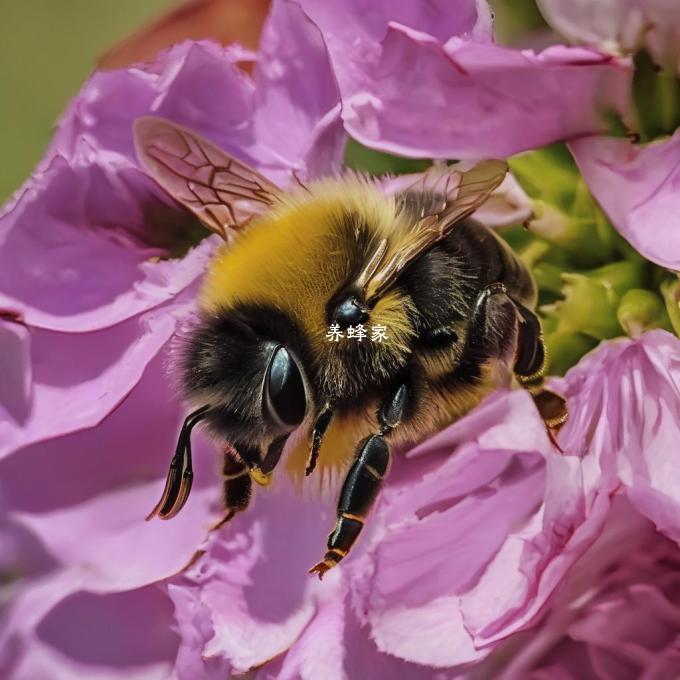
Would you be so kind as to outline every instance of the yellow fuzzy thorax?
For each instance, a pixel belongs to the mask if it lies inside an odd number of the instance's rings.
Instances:
[[[350,262],[357,259],[358,246],[352,229],[347,229],[348,219],[365,228],[374,244],[387,237],[390,249],[398,249],[400,240],[410,228],[392,196],[384,195],[374,183],[361,177],[350,175],[341,179],[323,180],[285,194],[266,214],[255,219],[228,244],[222,247],[210,264],[200,298],[201,308],[208,312],[228,310],[240,304],[265,304],[286,314],[303,330],[317,362],[322,365],[339,351],[338,344],[327,340],[326,306],[331,296],[351,277]],[[388,330],[391,351],[406,354],[410,352],[414,331],[409,318],[409,302],[395,290],[384,295],[371,311],[370,325],[383,324]],[[343,467],[352,457],[357,439],[368,422],[359,416],[350,420],[337,418],[327,432],[319,460],[321,477],[325,466],[330,473]],[[308,442],[302,441],[289,458],[287,468],[296,475],[303,471],[309,448]]]
[[[393,242],[409,229],[399,212],[393,197],[383,195],[373,183],[352,175],[339,180],[323,180],[283,195],[267,214],[254,220],[228,244],[221,249],[210,264],[200,298],[201,307],[208,311],[228,309],[240,303],[263,303],[289,314],[305,332],[313,349],[322,354],[327,346],[326,304],[335,291],[348,279],[350,259],[356,250],[356,244],[342,234],[338,226],[351,213],[368,227],[376,242],[383,238]],[[412,331],[402,302],[396,294],[386,294],[376,305],[371,314],[371,323],[388,326],[392,343],[408,346]]]

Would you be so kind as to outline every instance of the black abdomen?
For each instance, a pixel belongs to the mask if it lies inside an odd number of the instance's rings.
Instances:
[[[474,220],[468,219],[456,225],[448,239],[456,254],[464,266],[467,265],[478,272],[478,291],[493,283],[504,283],[510,296],[529,307],[534,307],[536,300],[536,288],[532,276],[510,247],[489,228]]]

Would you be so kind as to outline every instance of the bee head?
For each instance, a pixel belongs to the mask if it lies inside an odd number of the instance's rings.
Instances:
[[[287,342],[291,333],[278,333],[258,326],[258,318],[277,318],[270,310],[250,310],[223,311],[206,315],[188,338],[182,358],[181,372],[184,395],[189,402],[208,405],[203,421],[211,433],[220,439],[229,442],[250,469],[253,479],[262,484],[268,483],[270,474],[278,462],[288,437],[305,419],[310,409],[309,382],[295,350]]]

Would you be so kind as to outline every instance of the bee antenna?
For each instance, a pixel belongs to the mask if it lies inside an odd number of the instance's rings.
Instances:
[[[313,472],[316,466],[323,438],[332,419],[333,411],[329,404],[326,404],[316,420],[312,435],[312,443],[310,453],[304,475],[308,476]]]

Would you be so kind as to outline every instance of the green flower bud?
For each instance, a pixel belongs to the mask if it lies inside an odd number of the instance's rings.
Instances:
[[[663,300],[659,295],[652,291],[640,289],[632,289],[625,293],[621,299],[617,312],[617,318],[622,327],[630,337],[639,338],[644,332],[653,328],[663,328],[667,330],[671,329],[670,323]]]
[[[543,307],[542,311],[548,316],[554,315],[557,319],[557,330],[583,333],[599,340],[615,337],[621,334],[622,330],[616,316],[619,300],[619,296],[610,285],[582,274],[572,273],[562,273],[564,299]]]
[[[592,250],[591,259],[599,256],[601,263],[614,259],[616,255],[617,247],[626,243],[614,229],[598,204],[593,197],[584,179],[580,175],[577,179],[573,205],[571,209],[574,215],[587,222],[591,228],[587,237],[587,241],[580,243],[587,254]]]
[[[638,133],[641,141],[646,142],[673,132],[680,124],[680,86],[674,65],[665,68],[661,68],[655,64],[647,51],[643,50],[635,54],[634,61],[635,67],[633,83],[633,103]]]
[[[554,206],[565,212],[572,206],[575,189],[575,183],[579,177],[579,172],[569,152],[563,144],[555,144],[537,150],[516,155],[508,160],[511,171],[527,194],[532,198]]]
[[[664,298],[667,313],[674,332],[680,337],[680,279],[676,278],[668,280],[661,284],[661,291]]]
[[[535,200],[532,205],[533,211],[533,217],[529,219],[528,226],[530,232],[573,252],[577,251],[584,238],[589,235],[589,227],[586,221],[572,218],[554,206],[542,200]]]
[[[595,269],[582,273],[587,277],[600,282],[620,296],[634,288],[643,288],[647,277],[648,263],[640,258],[634,260],[624,260],[605,265]]]
[[[534,268],[541,259],[547,254],[550,249],[550,245],[538,239],[530,240],[522,249],[518,250],[518,254],[523,263],[530,269]]]
[[[509,160],[511,170],[520,184],[532,201],[533,216],[526,223],[531,233],[563,249],[569,254],[572,266],[579,268],[596,266],[615,258],[620,240],[600,208],[591,195],[574,162],[564,145],[557,145],[518,155]]]
[[[537,285],[539,289],[542,293],[547,292],[555,296],[561,296],[563,283],[562,278],[563,269],[559,266],[549,262],[544,261],[535,265],[532,272]]]

